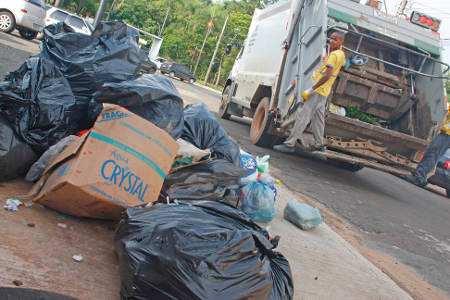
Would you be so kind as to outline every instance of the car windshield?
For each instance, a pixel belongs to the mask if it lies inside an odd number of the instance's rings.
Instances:
[[[81,18],[73,16],[71,16],[66,20],[67,24],[73,27],[84,30],[85,31],[88,29],[84,22]]]
[[[44,0],[28,0],[28,2],[35,5],[40,7],[45,8],[45,4]]]
[[[50,18],[52,18],[62,22],[64,22],[68,15],[68,14],[64,12],[59,10],[55,10],[52,14],[51,12]]]

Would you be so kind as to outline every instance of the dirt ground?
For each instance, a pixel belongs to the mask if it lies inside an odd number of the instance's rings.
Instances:
[[[120,281],[116,255],[114,251],[113,233],[114,223],[73,218],[34,204],[30,207],[20,206],[19,211],[13,212],[0,208],[0,264],[2,268],[0,275],[0,287],[12,287],[16,286],[51,291],[81,299],[119,299]],[[7,198],[28,193],[30,185],[19,180],[0,184],[0,204],[3,206]],[[73,260],[72,255],[82,255],[83,259],[80,263]]]

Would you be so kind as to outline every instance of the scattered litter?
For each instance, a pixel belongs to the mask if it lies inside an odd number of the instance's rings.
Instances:
[[[23,205],[22,201],[18,200],[20,199],[12,198],[10,198],[6,200],[6,204],[4,206],[5,209],[9,211],[15,212],[18,211],[20,205]]]
[[[57,223],[57,226],[61,228],[65,228],[63,229],[67,228],[67,225],[63,223]]]
[[[27,223],[27,226],[30,227],[34,228],[35,226],[35,224],[33,223]]]
[[[267,232],[256,224],[244,212],[223,203],[212,201],[195,201],[188,204],[184,203],[168,205],[164,204],[157,204],[149,208],[129,208],[119,224],[115,240],[119,259],[122,283],[121,296],[125,299],[265,299],[277,300],[293,298],[293,281],[289,263],[283,255],[275,251]],[[278,239],[274,239],[275,245]]]
[[[304,230],[309,230],[314,228],[321,224],[323,220],[321,215],[318,209],[310,206],[310,205],[292,200],[289,200],[287,205],[284,211],[284,218],[292,223],[297,226]]]
[[[16,286],[22,286],[23,284],[23,282],[19,280],[13,280],[13,282],[12,283]]]
[[[74,261],[79,262],[83,261],[83,259],[84,259],[82,255],[78,254],[79,255],[73,255],[72,257]]]

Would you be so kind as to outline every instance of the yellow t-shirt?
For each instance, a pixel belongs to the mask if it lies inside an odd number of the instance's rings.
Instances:
[[[449,108],[446,119],[446,122],[441,129],[441,132],[447,135],[450,135],[450,108]]]
[[[346,58],[345,57],[345,53],[340,49],[331,52],[327,58],[325,63],[315,71],[312,77],[314,83],[318,82],[322,77],[328,65],[329,66],[333,67],[333,71],[332,76],[328,81],[321,86],[316,89],[316,92],[321,95],[327,97],[330,95],[332,87],[342,67],[345,63]]]

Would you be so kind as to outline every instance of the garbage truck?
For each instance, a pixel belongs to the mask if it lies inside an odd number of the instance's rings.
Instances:
[[[327,37],[331,32],[340,31],[345,33],[345,42],[343,47],[347,60],[334,85],[332,93],[328,98],[325,131],[327,150],[316,155],[353,172],[368,167],[399,175],[407,174],[416,167],[430,141],[439,131],[447,111],[447,99],[444,79],[450,66],[441,61],[441,41],[439,35],[439,20],[416,11],[409,17],[388,15],[370,2],[365,5],[353,0],[294,0],[255,10],[247,37],[223,89],[219,112],[220,117],[227,119],[232,115],[251,117],[250,140],[256,145],[270,147],[286,138],[295,121],[293,113],[303,105],[301,91],[313,85],[311,76],[327,54]]]

